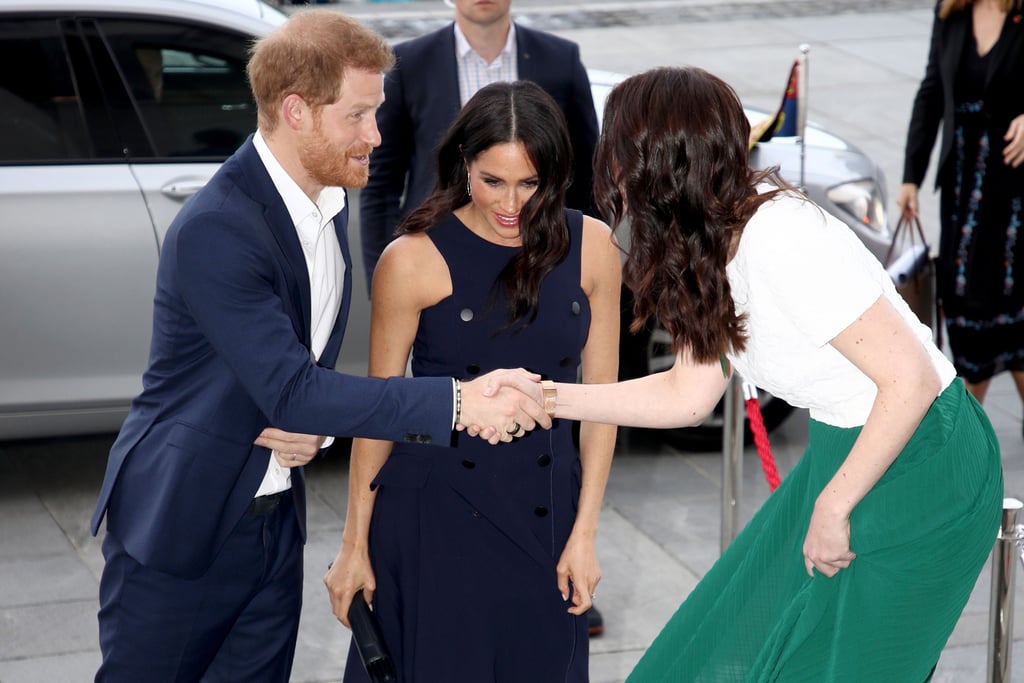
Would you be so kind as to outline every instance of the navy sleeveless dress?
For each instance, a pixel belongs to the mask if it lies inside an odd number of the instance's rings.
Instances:
[[[588,681],[587,617],[571,615],[558,590],[555,567],[574,523],[581,482],[581,468],[571,422],[557,419],[551,431],[539,429],[509,443],[494,445],[457,433],[455,448],[398,442],[373,483],[378,489],[369,537],[371,557],[378,585],[373,604],[402,683],[577,682]],[[454,293],[421,313],[411,365],[415,376],[451,376],[470,379],[494,369],[522,367],[559,382],[575,382],[590,323],[590,305],[580,285],[582,214],[566,211],[571,243],[569,255],[542,281],[537,319],[524,329],[501,330],[507,319],[505,288],[493,284],[518,249],[486,242],[451,215],[428,234],[448,264]],[[344,680],[351,682],[368,680],[355,650],[351,647]]]

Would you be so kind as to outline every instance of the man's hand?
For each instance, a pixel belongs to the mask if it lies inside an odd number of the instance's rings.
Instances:
[[[466,429],[471,436],[479,436],[492,444],[509,441],[539,426],[545,429],[551,428],[551,419],[544,410],[541,403],[540,376],[521,369],[511,370],[497,370],[470,381],[461,383],[462,402],[458,429]]]
[[[282,467],[289,468],[306,465],[316,457],[326,437],[313,435],[291,433],[271,427],[264,429],[254,442],[257,446],[262,446],[272,450],[274,457]]]

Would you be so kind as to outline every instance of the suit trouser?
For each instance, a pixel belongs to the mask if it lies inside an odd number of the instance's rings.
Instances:
[[[105,565],[100,586],[99,632],[103,659],[96,682],[247,682],[287,683],[295,650],[302,596],[302,543],[290,491],[281,497],[278,505],[269,511],[251,508],[237,524],[207,572],[197,579],[185,579],[147,568],[128,555],[121,543],[108,532],[103,543]]]

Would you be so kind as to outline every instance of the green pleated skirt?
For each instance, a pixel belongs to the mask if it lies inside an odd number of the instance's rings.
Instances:
[[[675,613],[632,672],[627,683],[673,683],[702,682],[915,683],[927,680],[970,594],[996,538],[1002,508],[1003,482],[998,443],[986,415],[958,378],[934,402],[913,437],[883,477],[851,514],[851,548],[858,558],[832,578],[807,575],[801,549],[815,500],[848,454],[861,428],[838,428],[811,420],[806,454]]]

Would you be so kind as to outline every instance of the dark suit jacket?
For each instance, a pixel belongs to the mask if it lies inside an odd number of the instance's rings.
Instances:
[[[390,240],[401,219],[425,200],[435,185],[436,175],[435,148],[461,108],[455,50],[454,23],[442,29],[396,46],[397,65],[385,79],[385,102],[376,115],[383,143],[371,154],[369,183],[360,193],[360,215],[363,256],[368,283],[381,252]],[[598,124],[588,77],[580,59],[578,45],[567,40],[516,24],[518,78],[535,82],[551,95],[566,116],[575,160],[574,179],[567,196],[567,206],[592,214],[592,159],[598,136]]]
[[[450,378],[384,380],[343,376],[333,369],[345,329],[351,288],[347,235],[348,207],[333,220],[346,264],[345,294],[338,320],[317,365],[310,360],[310,282],[295,227],[250,138],[174,219],[163,245],[157,278],[151,351],[142,394],[136,398],[112,450],[91,526],[94,535],[106,514],[107,528],[141,564],[188,579],[202,575],[253,498],[266,472],[271,451],[251,443],[265,427],[272,426],[294,432],[447,443],[451,439],[452,393]],[[294,468],[292,482],[299,525],[305,534],[304,482],[301,468]]]
[[[940,121],[943,130],[936,176],[936,187],[940,187],[949,175],[954,132],[954,86],[963,51],[971,46],[971,8],[954,13],[944,20],[938,18],[937,5],[926,72],[915,98],[908,132],[903,181],[920,185],[924,179]],[[999,40],[992,50],[984,91],[985,113],[991,122],[992,158],[1002,164],[1001,151],[1005,143],[1002,139],[1012,119],[1024,112],[1024,21],[1020,10],[1011,11]],[[999,174],[1012,182],[1024,182],[1024,165],[1011,173]]]

